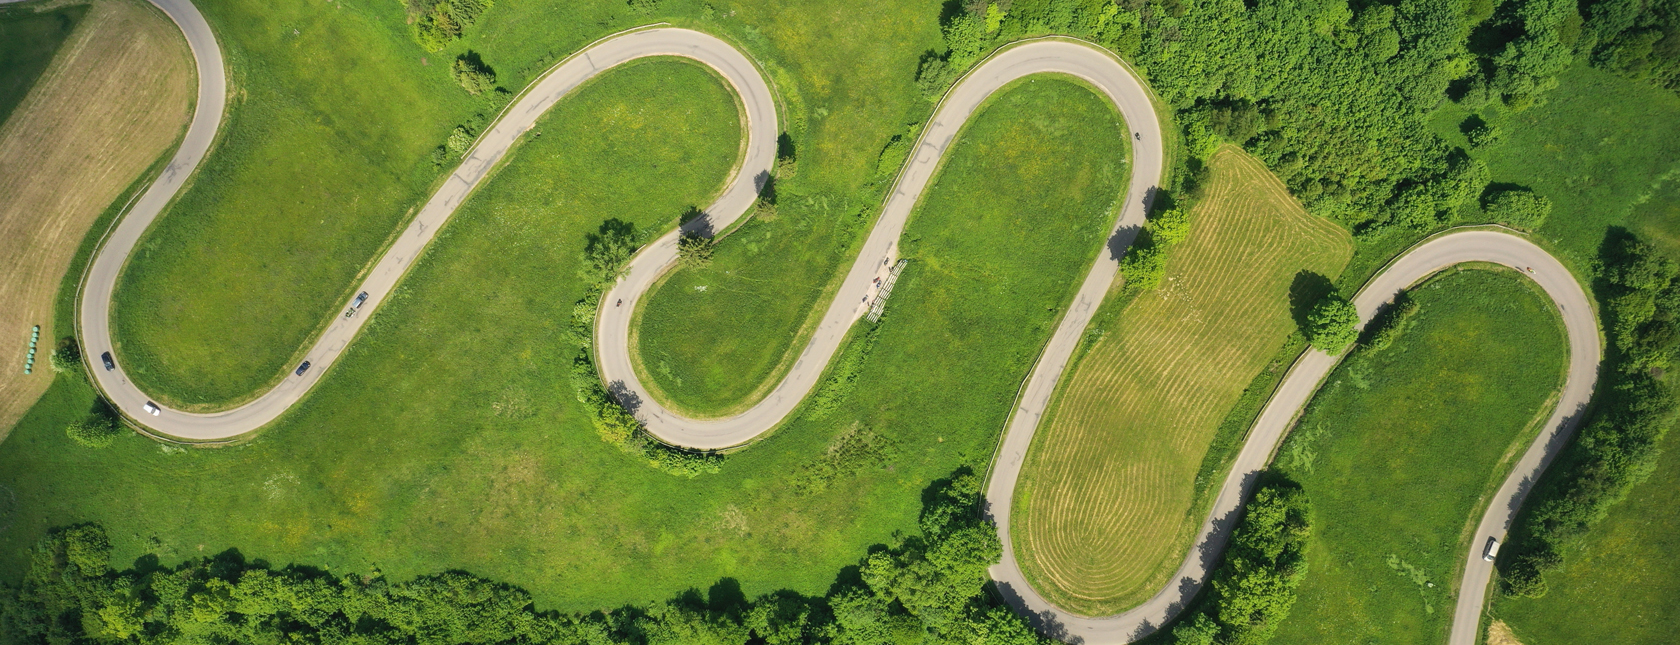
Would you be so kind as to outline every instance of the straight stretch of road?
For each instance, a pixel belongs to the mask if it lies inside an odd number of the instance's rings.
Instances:
[[[635,306],[659,276],[675,263],[678,231],[671,231],[633,256],[625,278],[605,295],[596,330],[601,374],[612,390],[662,441],[703,450],[740,445],[777,426],[811,390],[850,327],[864,314],[878,278],[896,258],[896,243],[910,213],[962,127],[990,95],[1015,80],[1051,72],[1080,78],[1113,102],[1133,131],[1133,179],[1112,234],[1030,375],[1002,442],[986,491],[987,512],[998,524],[1004,557],[990,572],[1008,601],[1058,639],[1089,643],[1123,643],[1141,639],[1172,618],[1207,580],[1259,470],[1337,359],[1314,350],[1302,356],[1261,414],[1195,543],[1174,580],[1144,605],[1114,617],[1082,617],[1059,610],[1033,591],[1019,567],[1010,544],[1010,509],[1020,470],[1041,416],[1088,322],[1116,277],[1119,258],[1140,229],[1164,166],[1160,125],[1145,87],[1108,52],[1087,44],[1055,39],[1025,43],[997,53],[956,84],[941,103],[894,187],[871,234],[798,362],[768,397],[744,413],[724,419],[694,420],[671,413],[648,395],[631,368],[627,338]],[[754,204],[774,161],[777,120],[773,93],[751,61],[728,44],[705,33],[658,27],[601,40],[558,65],[502,114],[368,274],[360,289],[369,295],[359,311],[337,312],[306,356],[313,368],[283,381],[255,400],[226,412],[196,415],[165,408],[155,417],[144,410],[149,398],[127,379],[120,366],[108,371],[93,357],[89,370],[110,401],[130,417],[162,434],[201,440],[229,438],[256,430],[278,417],[315,385],[460,204],[547,109],[594,76],[621,63],[649,56],[684,56],[709,66],[734,88],[742,103],[747,139],[745,159],[721,197],[701,217],[682,226],[680,232],[724,231]],[[1367,320],[1400,289],[1453,264],[1483,260],[1522,268],[1559,304],[1571,342],[1570,372],[1557,412],[1495,497],[1472,542],[1452,632],[1452,645],[1472,645],[1492,567],[1479,556],[1486,537],[1502,535],[1532,482],[1572,432],[1594,384],[1599,354],[1597,326],[1585,294],[1566,269],[1544,251],[1514,235],[1488,231],[1453,233],[1416,247],[1375,278],[1354,301]],[[179,153],[104,242],[85,277],[79,322],[89,357],[113,350],[109,329],[109,304],[122,266],[146,230],[179,191],[210,149],[226,101],[222,59],[209,26],[188,0],[152,0],[183,29],[197,60],[200,88],[195,117]]]

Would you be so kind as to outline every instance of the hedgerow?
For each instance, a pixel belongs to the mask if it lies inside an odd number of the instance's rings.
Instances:
[[[1672,387],[1659,379],[1671,366],[1680,335],[1680,266],[1630,235],[1616,235],[1605,244],[1598,286],[1612,341],[1600,380],[1600,392],[1585,426],[1541,482],[1514,529],[1507,558],[1502,563],[1503,590],[1512,595],[1539,596],[1547,591],[1544,574],[1562,564],[1564,549],[1604,518],[1612,507],[1624,499],[1632,487],[1646,480],[1655,468],[1662,439],[1674,423],[1678,405]]]
[[[978,516],[980,479],[963,470],[926,491],[920,533],[876,548],[821,598],[782,591],[749,600],[714,591],[708,599],[693,591],[663,603],[576,614],[538,610],[525,590],[456,570],[398,582],[374,573],[337,575],[302,564],[276,569],[261,561],[247,561],[233,549],[215,557],[190,559],[176,566],[117,571],[110,568],[111,543],[98,525],[80,525],[51,532],[36,547],[20,587],[0,587],[0,644],[108,642],[501,644],[554,645],[854,644],[904,642],[1046,645],[1046,641],[987,592],[988,568],[1002,556],[995,526]]]
[[[690,478],[719,472],[724,457],[716,453],[691,451],[664,444],[647,433],[645,427],[623,403],[605,388],[593,361],[594,325],[602,294],[622,276],[626,263],[637,247],[635,230],[629,223],[608,219],[587,241],[579,276],[586,286],[586,295],[574,304],[569,336],[580,350],[572,365],[570,381],[578,400],[584,407],[601,438],[628,454],[639,457],[650,466],[669,473]]]

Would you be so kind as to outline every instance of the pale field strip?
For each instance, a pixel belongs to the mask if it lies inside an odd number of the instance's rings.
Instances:
[[[1206,197],[1193,209],[1191,238],[1173,250],[1164,287],[1131,303],[1076,369],[1032,448],[1022,488],[1028,503],[1016,524],[1017,554],[1039,591],[1062,608],[1085,615],[1114,614],[1148,598],[1166,583],[1191,542],[1198,521],[1193,504],[1195,476],[1220,421],[1293,328],[1287,295],[1297,272],[1305,270],[1335,277],[1351,255],[1351,241],[1341,227],[1307,214],[1261,163],[1233,147],[1216,153]]]
[[[57,339],[72,332],[52,327],[54,297],[70,262],[92,223],[119,195],[176,142],[188,121],[196,80],[189,49],[179,30],[159,10],[135,0],[95,0],[25,99],[0,128],[0,268],[0,357],[0,435],[2,439],[51,383],[53,375],[48,359]],[[31,328],[43,326],[35,372],[25,377],[21,370]]]

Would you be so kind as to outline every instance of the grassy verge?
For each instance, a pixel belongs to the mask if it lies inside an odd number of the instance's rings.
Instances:
[[[87,5],[74,5],[47,11],[37,11],[33,8],[0,7],[0,123],[4,123],[48,66],[58,50],[87,11]]]
[[[1549,301],[1527,282],[1504,271],[1465,269],[1447,273],[1412,291],[1421,308],[1411,327],[1384,351],[1351,355],[1331,376],[1282,447],[1275,462],[1280,471],[1300,482],[1314,500],[1316,532],[1308,546],[1308,574],[1292,613],[1277,634],[1277,641],[1302,644],[1363,642],[1434,643],[1444,639],[1470,533],[1491,495],[1548,415],[1563,374],[1567,350],[1560,323]]]
[[[1017,497],[1015,549],[1036,589],[1063,607],[1087,615],[1112,614],[1154,594],[1176,568],[1200,519],[1193,481],[1222,418],[1294,328],[1288,296],[1300,273],[1336,276],[1351,252],[1351,240],[1340,227],[1307,214],[1257,160],[1232,147],[1215,155],[1205,195],[1191,212],[1191,236],[1172,251],[1167,277],[1159,290],[1140,294],[1117,314],[1071,375],[1034,442]]]

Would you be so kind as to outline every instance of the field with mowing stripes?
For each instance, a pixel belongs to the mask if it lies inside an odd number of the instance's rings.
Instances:
[[[68,325],[53,325],[54,297],[84,238],[101,217],[118,197],[173,148],[190,116],[194,75],[189,48],[177,28],[160,11],[141,0],[100,0],[92,4],[35,14],[14,7],[23,17],[9,16],[0,23],[0,67],[33,63],[18,59],[11,47],[55,47],[28,86],[8,86],[7,70],[0,73],[0,268],[0,354],[6,362],[0,370],[0,439],[4,437],[54,380],[47,358],[57,339],[74,333]],[[17,29],[42,22],[74,29],[62,36],[62,45]],[[23,374],[28,339],[34,325],[41,325],[41,344],[32,375]],[[27,96],[7,96],[15,88]],[[14,97],[16,110],[6,117]]]
[[[1114,614],[1152,596],[1176,569],[1204,512],[1195,499],[1194,477],[1224,415],[1293,330],[1289,293],[1303,271],[1335,279],[1351,255],[1351,238],[1337,225],[1308,215],[1259,161],[1233,147],[1215,155],[1206,196],[1193,210],[1191,239],[1174,249],[1164,286],[1129,303],[1072,373],[1033,444],[1017,498],[1014,529],[1016,554],[1040,591],[1064,608],[1089,615]]]

